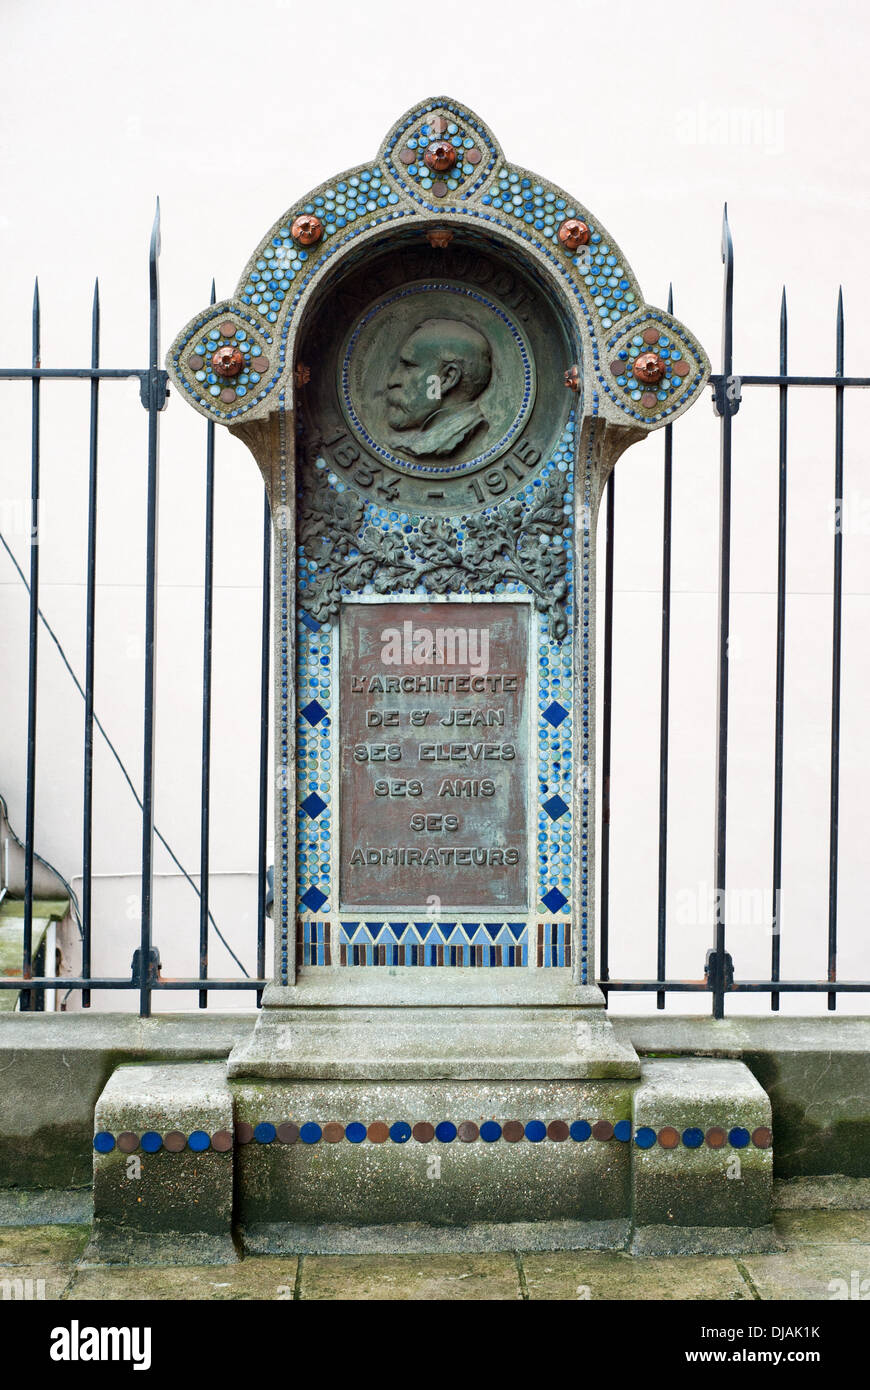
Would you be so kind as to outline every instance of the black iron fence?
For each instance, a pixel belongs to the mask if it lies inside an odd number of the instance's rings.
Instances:
[[[149,363],[141,369],[100,367],[100,291],[95,288],[91,329],[91,366],[71,369],[42,368],[38,286],[32,312],[32,360],[29,367],[0,369],[0,380],[29,382],[31,391],[31,546],[29,576],[21,568],[4,537],[0,541],[29,592],[23,943],[20,977],[0,978],[0,989],[21,991],[20,1008],[37,1008],[42,990],[79,990],[84,1008],[94,990],[136,990],[141,1016],[149,1016],[154,992],[195,990],[204,1009],[211,991],[255,990],[258,1002],[266,980],[271,543],[269,504],[263,506],[256,972],[252,977],[233,952],[241,978],[209,977],[209,946],[212,933],[220,934],[209,902],[215,424],[206,422],[200,858],[196,881],[154,825],[154,708],[159,417],[167,402],[167,373],[160,367],[159,206],[149,252]],[[670,980],[667,975],[673,441],[671,426],[664,428],[656,959],[656,979],[612,979],[610,972],[610,811],[616,474],[612,474],[605,495],[601,779],[599,982],[605,991],[654,992],[657,1006],[664,1009],[667,993],[708,993],[714,1016],[723,1017],[725,994],[770,994],[771,1008],[778,1010],[782,992],[822,993],[834,1010],[838,994],[870,992],[870,981],[838,979],[838,847],[843,553],[841,527],[834,527],[832,565],[833,630],[831,656],[827,974],[824,980],[781,978],[781,924],[789,401],[790,388],[827,388],[835,393],[832,496],[835,505],[843,506],[844,400],[847,389],[870,387],[870,377],[845,377],[843,304],[837,303],[835,371],[829,377],[788,374],[788,328],[784,294],[780,321],[780,371],[772,376],[733,373],[733,249],[726,213],[722,241],[725,266],[722,371],[711,378],[720,425],[717,742],[715,800],[715,929],[703,980]],[[779,402],[775,733],[774,729],[772,908],[769,979],[736,979],[726,941],[732,435],[744,388],[776,388]],[[138,377],[141,402],[148,416],[142,790],[131,779],[94,711],[99,405],[103,382]],[[60,979],[34,973],[37,679],[41,631],[54,640],[85,703],[81,911],[76,911],[81,936],[81,974]],[[40,399],[43,380],[80,379],[90,383],[85,668],[83,685],[73,670],[39,604]],[[103,732],[141,811],[141,933],[128,978],[93,975],[93,768],[95,727]],[[158,839],[199,898],[199,977],[169,980],[161,976],[154,942],[153,854]]]

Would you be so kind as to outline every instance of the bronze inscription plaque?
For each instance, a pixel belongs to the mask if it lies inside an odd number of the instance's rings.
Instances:
[[[528,794],[529,738],[528,675],[530,608],[523,603],[361,603],[343,604],[339,630],[340,718],[340,891],[342,906],[421,910],[435,897],[443,907],[526,911],[528,894]]]

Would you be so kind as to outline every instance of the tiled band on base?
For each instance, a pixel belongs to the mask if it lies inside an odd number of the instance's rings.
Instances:
[[[312,1121],[303,1123],[262,1121],[255,1126],[243,1121],[235,1126],[235,1140],[242,1145],[251,1143],[314,1144],[319,1142],[382,1143],[388,1140],[401,1145],[412,1139],[419,1143],[440,1142],[517,1142],[524,1139],[532,1143],[594,1140],[628,1142],[632,1137],[631,1121],[621,1120],[614,1124],[606,1120],[545,1121],[489,1120],[478,1125],[471,1120],[455,1123],[446,1120],[438,1123],[397,1121],[390,1125],[378,1120],[370,1124],[327,1122],[322,1125]],[[763,1150],[772,1146],[772,1133],[768,1127],[759,1127],[750,1132],[742,1127],[687,1127],[681,1131],[669,1125],[655,1130],[645,1126],[634,1131],[634,1145],[643,1150],[657,1145],[666,1150],[701,1147],[742,1149],[752,1145]],[[94,1136],[94,1150],[104,1155],[116,1148],[128,1154],[140,1148],[150,1154],[162,1149],[175,1154],[187,1148],[197,1153],[210,1149],[224,1153],[233,1147],[233,1133],[224,1129],[212,1135],[198,1129],[187,1136],[175,1130],[162,1135],[150,1130],[139,1136],[128,1131],[114,1135],[104,1130]]]

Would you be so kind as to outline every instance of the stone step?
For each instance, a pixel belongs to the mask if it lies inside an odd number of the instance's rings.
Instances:
[[[231,1233],[233,1213],[246,1251],[279,1254],[366,1249],[367,1232],[383,1248],[466,1248],[471,1229],[481,1248],[554,1248],[627,1249],[637,1253],[737,1253],[771,1248],[772,1155],[769,1099],[741,1061],[692,1059],[645,1059],[639,1079],[582,1081],[318,1081],[239,1079],[228,1082],[224,1063],[122,1066],[115,1071],[96,1105],[94,1168],[94,1236],[87,1258],[94,1262],[136,1260],[161,1264],[235,1259]]]

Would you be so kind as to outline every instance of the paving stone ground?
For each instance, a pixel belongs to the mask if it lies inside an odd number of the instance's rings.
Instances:
[[[84,1266],[81,1262],[90,1232],[87,1226],[0,1227],[0,1299],[91,1300],[121,1299],[178,1300],[486,1301],[517,1300],[826,1300],[870,1295],[870,1211],[788,1210],[776,1214],[776,1229],[783,1249],[774,1253],[740,1257],[633,1257],[618,1253],[584,1252],[354,1256],[248,1257],[234,1265],[199,1267]]]

